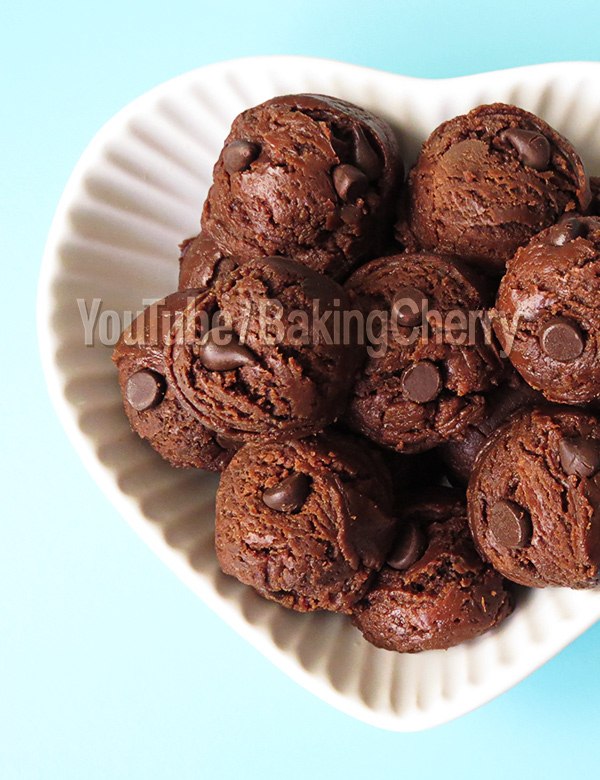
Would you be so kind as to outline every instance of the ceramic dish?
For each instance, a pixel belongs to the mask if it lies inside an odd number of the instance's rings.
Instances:
[[[50,393],[63,424],[87,468],[125,518],[158,556],[230,625],[297,682],[345,713],[380,727],[400,731],[419,730],[448,721],[490,700],[528,675],[600,618],[600,593],[550,589],[532,592],[515,615],[497,630],[477,640],[446,651],[434,651],[412,656],[395,654],[369,646],[347,620],[332,614],[301,615],[283,610],[219,572],[213,549],[215,476],[172,469],[131,432],[122,409],[109,346],[100,344],[101,331],[120,326],[111,312],[139,311],[144,299],[160,297],[176,288],[178,242],[197,232],[201,206],[211,179],[212,167],[232,119],[240,111],[277,94],[308,91],[332,94],[357,103],[389,119],[400,132],[408,162],[415,156],[419,143],[442,121],[484,102],[509,101],[540,114],[574,142],[592,173],[600,171],[600,64],[566,64],[546,65],[441,81],[418,80],[334,62],[301,58],[274,57],[232,61],[199,69],[162,85],[132,103],[103,127],[77,164],[58,207],[45,251],[39,293],[39,340]],[[103,301],[94,345],[86,347],[79,300],[89,308],[97,297]]]

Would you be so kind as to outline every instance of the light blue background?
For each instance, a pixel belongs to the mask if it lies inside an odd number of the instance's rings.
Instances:
[[[357,778],[367,776],[434,778],[573,778],[597,775],[600,716],[600,624],[517,688],[477,712],[431,732],[404,736],[378,731],[338,713],[296,686],[242,641],[176,580],[131,532],[85,472],[54,417],[39,368],[34,321],[35,289],[42,250],[55,205],[72,167],[95,131],[118,109],[159,82],[200,65],[241,55],[287,53],[325,56],[418,76],[451,76],[542,61],[600,59],[600,5],[597,0],[564,3],[551,0],[360,2],[231,0],[146,2],[3,2],[0,8],[0,73],[2,93],[0,128],[0,222],[4,333],[2,337],[2,508],[0,512],[0,778],[65,780],[186,778]]]

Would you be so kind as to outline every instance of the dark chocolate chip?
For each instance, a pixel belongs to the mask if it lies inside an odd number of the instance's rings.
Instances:
[[[559,362],[571,362],[577,359],[582,353],[584,349],[584,337],[577,323],[567,317],[553,317],[543,327],[540,334],[540,341],[542,349],[547,356]]]
[[[394,569],[402,571],[407,569],[420,559],[423,555],[427,546],[427,538],[425,533],[420,526],[412,522],[408,522],[403,526],[400,534],[387,560],[387,564]]]
[[[273,256],[268,256],[262,259],[263,263],[267,264],[279,273],[288,275],[297,273],[297,264],[289,257],[281,255],[271,255]]]
[[[411,286],[407,286],[399,289],[396,295],[394,307],[399,325],[410,327],[414,327],[422,322],[423,315],[428,303],[428,298],[422,291],[417,288]]]
[[[365,173],[369,181],[374,181],[380,176],[382,169],[382,165],[378,155],[367,138],[363,130],[360,126],[355,126],[353,130],[355,157],[356,166]]]
[[[588,478],[597,473],[600,469],[600,441],[587,437],[581,437],[579,438],[566,438],[561,440],[559,444],[559,454],[561,464],[566,474],[571,475],[575,475],[584,478]]]
[[[164,396],[166,388],[164,377],[157,373],[151,370],[143,369],[131,375],[127,380],[125,394],[128,403],[138,412],[144,411],[156,406],[161,402]]]
[[[510,549],[523,548],[529,545],[532,535],[532,523],[528,512],[516,503],[510,500],[498,500],[491,508],[488,513],[489,530],[498,544]]]
[[[359,224],[364,214],[363,208],[356,204],[345,204],[340,210],[340,215],[343,222],[348,225],[355,226]]]
[[[335,167],[332,174],[334,187],[337,193],[342,200],[351,202],[365,195],[369,186],[368,178],[363,172],[354,166],[349,164],[342,164]]]
[[[442,388],[442,379],[439,370],[435,364],[429,361],[422,361],[414,364],[405,369],[401,377],[401,385],[408,399],[416,403],[422,404],[434,400],[439,394]]]
[[[550,143],[546,137],[539,132],[518,128],[509,128],[501,133],[500,138],[507,141],[514,147],[518,154],[520,161],[525,165],[539,171],[547,169],[550,161],[551,153]]]
[[[231,174],[237,172],[247,169],[254,160],[259,156],[260,150],[257,144],[244,140],[234,140],[227,145],[223,151],[223,163],[226,171]]]
[[[594,515],[593,522],[600,523],[600,474],[596,474],[592,477],[589,477],[585,480],[584,485],[585,493],[594,511]],[[600,546],[600,538],[598,541]],[[598,551],[600,554],[600,549]]]
[[[596,514],[600,515],[600,474],[597,473],[585,480],[584,486],[587,497],[596,513]],[[596,519],[600,522],[600,516]]]
[[[332,289],[332,280],[324,275],[315,273],[307,276],[300,284],[302,290],[307,299],[311,301],[317,301],[326,304],[332,304],[331,298],[337,293],[337,289]]]
[[[266,506],[275,511],[286,513],[294,513],[299,511],[303,506],[310,491],[310,481],[308,477],[301,473],[295,473],[286,478],[277,485],[264,491],[262,499]]]
[[[551,240],[553,245],[558,246],[562,246],[571,241],[579,237],[585,237],[588,232],[587,225],[581,220],[575,217],[568,217],[560,220],[558,225],[551,233]]]
[[[240,343],[235,333],[231,332],[224,332],[219,328],[214,328],[206,333],[198,349],[198,355],[203,366],[209,370],[219,372],[231,370],[256,363],[256,358],[250,349]]]

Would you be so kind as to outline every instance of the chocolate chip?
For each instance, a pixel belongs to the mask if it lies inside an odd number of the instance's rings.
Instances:
[[[584,337],[577,323],[567,317],[553,317],[543,327],[540,334],[540,341],[542,349],[547,356],[559,362],[571,362],[577,359],[582,353],[584,349]]]
[[[587,437],[581,437],[579,438],[566,438],[561,440],[559,444],[559,454],[561,465],[567,475],[575,475],[584,478],[588,478],[597,473],[600,469],[600,441]]]
[[[414,364],[405,369],[401,377],[401,385],[408,399],[416,403],[422,404],[434,400],[439,394],[442,388],[442,380],[439,370],[436,365],[429,361],[422,361]]]
[[[318,274],[314,273],[307,276],[300,284],[302,290],[309,301],[319,301],[324,307],[333,305],[333,299],[338,295],[338,291],[331,279],[323,274]]]
[[[550,236],[552,244],[556,246],[562,246],[571,241],[579,237],[585,237],[588,232],[587,225],[581,220],[575,217],[568,217],[560,220],[556,228],[552,231]]]
[[[239,343],[238,337],[232,332],[224,332],[219,328],[214,328],[205,335],[198,349],[198,355],[203,366],[210,370],[219,372],[231,370],[256,363],[256,359],[253,353],[245,346]]]
[[[539,171],[547,169],[550,161],[551,153],[550,143],[547,138],[538,132],[519,128],[510,128],[500,133],[500,138],[507,141],[514,147],[518,154],[520,161],[525,165]]]
[[[356,204],[345,204],[340,210],[340,215],[343,222],[348,225],[355,226],[359,224],[364,215],[363,208]]]
[[[420,559],[423,555],[427,546],[427,541],[426,534],[420,526],[412,522],[408,522],[402,528],[400,535],[387,559],[387,564],[394,569],[402,571],[407,569]]]
[[[401,326],[414,327],[422,322],[423,313],[427,306],[428,302],[428,297],[419,289],[411,286],[407,286],[399,289],[396,295],[394,306],[398,322]]]
[[[382,165],[379,156],[368,140],[363,130],[360,126],[353,127],[354,152],[354,156],[357,167],[364,172],[369,181],[374,181],[380,176],[382,169]]]
[[[225,169],[229,174],[242,171],[248,168],[253,161],[259,156],[260,149],[257,144],[244,140],[234,140],[224,148],[222,156]]]
[[[360,170],[354,166],[349,164],[342,164],[335,167],[332,174],[334,187],[340,198],[345,201],[353,201],[365,195],[368,189],[369,184],[367,176]]]
[[[523,548],[529,545],[532,535],[532,524],[528,512],[515,502],[503,499],[496,502],[491,508],[488,513],[489,530],[498,544],[510,549]]]
[[[584,480],[584,487],[586,495],[597,515],[596,522],[600,522],[600,473],[597,473]]]
[[[159,404],[162,400],[164,396],[166,388],[164,377],[152,370],[144,369],[133,374],[127,379],[125,394],[127,401],[135,410],[139,412],[147,410]]]
[[[294,513],[300,510],[304,504],[310,491],[310,481],[308,477],[301,473],[295,473],[286,478],[277,485],[264,491],[262,498],[264,504],[275,511],[286,513]]]

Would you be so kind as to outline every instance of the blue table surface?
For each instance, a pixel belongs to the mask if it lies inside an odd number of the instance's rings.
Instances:
[[[18,3],[5,0],[0,6],[0,68],[4,108],[0,125],[0,231],[5,299],[3,353],[2,492],[7,498],[0,522],[0,779],[127,779],[359,777],[378,774],[425,778],[528,778],[531,772],[546,779],[597,775],[600,716],[600,624],[593,628],[533,676],[489,705],[451,724],[410,736],[379,731],[337,712],[298,687],[231,631],[171,574],[133,534],[87,474],[60,427],[49,402],[39,364],[35,330],[35,294],[41,255],[54,209],[70,170],[95,131],[118,109],[154,85],[187,70],[222,59],[258,54],[304,54],[338,59],[417,76],[443,77],[547,61],[600,59],[600,4],[595,0],[563,2],[548,0],[370,2],[294,0],[277,4],[259,0],[204,3],[187,1]]]

